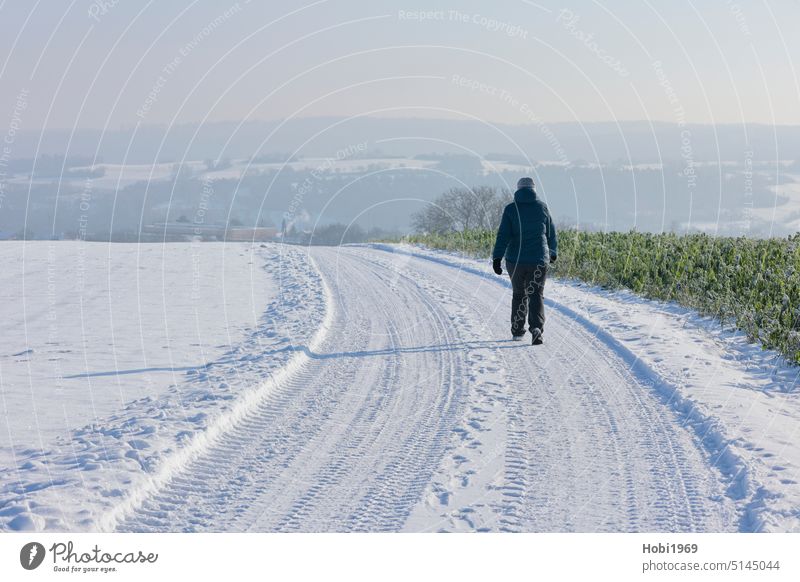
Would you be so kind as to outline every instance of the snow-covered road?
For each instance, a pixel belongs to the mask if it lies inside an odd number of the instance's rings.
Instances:
[[[549,310],[545,345],[538,347],[508,341],[508,290],[497,282],[439,263],[380,250],[353,248],[312,249],[311,254],[327,285],[329,317],[324,334],[314,350],[298,346],[308,360],[234,425],[115,526],[122,531],[180,530],[327,531],[465,530],[546,531],[721,531],[740,529],[740,516],[726,490],[725,478],[676,411],[597,334],[555,310]]]
[[[15,448],[16,465],[0,473],[0,518],[8,529],[167,531],[797,531],[800,500],[798,487],[800,404],[796,395],[797,367],[765,365],[768,357],[731,334],[724,334],[686,310],[562,281],[548,281],[545,344],[538,346],[509,341],[510,288],[506,276],[493,276],[484,262],[406,246],[286,247],[272,245],[253,251],[252,262],[262,260],[277,290],[253,332],[220,358],[185,372],[187,378],[160,395],[131,402],[121,411],[87,425],[53,448]]]

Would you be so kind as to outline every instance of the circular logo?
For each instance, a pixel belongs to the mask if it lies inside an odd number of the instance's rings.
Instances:
[[[30,542],[23,546],[20,552],[20,562],[23,568],[27,570],[33,570],[40,566],[45,557],[45,549],[43,545],[37,542]]]

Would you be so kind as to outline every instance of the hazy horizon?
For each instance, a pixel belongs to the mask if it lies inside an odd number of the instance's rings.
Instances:
[[[662,125],[673,126],[682,125],[672,120],[643,119],[590,120],[555,120],[546,122],[549,126],[570,125],[600,125],[604,124],[617,125],[634,125],[638,124],[658,126]],[[92,127],[84,126],[79,128],[67,127],[58,127],[36,128],[19,131],[39,134],[45,131],[60,132],[85,131],[129,131],[138,127],[142,129],[170,127],[168,123],[136,123],[129,125],[123,124],[113,128]],[[414,116],[403,117],[381,116],[366,116],[356,115],[350,116],[321,115],[317,116],[296,117],[291,119],[299,121],[338,120],[353,118],[362,118],[376,120],[462,121],[454,118]],[[263,119],[220,119],[201,123],[197,121],[188,121],[172,124],[171,127],[183,127],[188,126],[196,127],[200,125],[226,125],[251,123],[260,124],[277,124],[287,122],[288,118],[265,118]],[[740,128],[744,127],[800,129],[800,121],[793,123],[776,124],[761,122],[751,122],[743,123],[727,122],[721,123],[693,122],[684,124],[691,127],[715,127],[719,128],[730,127]],[[497,122],[492,124],[513,127],[535,127],[535,123],[513,123]]]
[[[0,63],[0,112],[11,113],[22,89],[27,91],[24,128],[118,128],[150,123],[194,123],[206,121],[259,120],[363,114],[409,117],[479,118],[493,123],[525,123],[532,116],[544,122],[644,120],[689,123],[800,124],[800,85],[794,63],[800,53],[800,41],[789,26],[800,17],[799,4],[785,0],[755,6],[731,1],[697,6],[691,2],[626,4],[624,8],[590,1],[548,2],[509,1],[489,6],[476,1],[443,2],[433,7],[420,1],[359,3],[322,0],[286,7],[242,1],[222,4],[206,0],[152,4],[80,0],[67,6],[40,0],[34,4],[11,0],[0,4],[0,45],[7,56]]]
[[[0,233],[0,237],[132,237],[153,224],[201,214],[206,221],[280,224],[283,214],[304,225],[360,221],[364,227],[409,231],[412,214],[452,187],[487,186],[508,189],[523,172],[534,176],[555,217],[583,228],[669,230],[768,236],[800,231],[800,80],[797,74],[800,40],[792,29],[800,14],[798,2],[778,0],[755,6],[746,2],[604,3],[593,0],[554,2],[510,1],[489,5],[474,0],[442,3],[324,0],[288,5],[241,0],[222,4],[210,0],[134,3],[111,0],[39,1],[0,0]],[[205,186],[213,183],[214,200],[204,199]]]

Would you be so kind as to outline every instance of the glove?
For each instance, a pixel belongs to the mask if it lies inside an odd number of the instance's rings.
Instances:
[[[555,254],[551,254],[550,258],[550,262],[551,264],[556,262],[557,258],[557,255]]]
[[[493,268],[494,272],[498,275],[502,275],[501,258],[496,258],[494,259],[493,260]]]

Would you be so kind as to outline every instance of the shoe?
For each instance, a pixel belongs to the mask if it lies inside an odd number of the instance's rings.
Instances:
[[[541,345],[543,342],[542,336],[542,332],[539,328],[535,328],[531,330],[532,336],[532,345]]]
[[[523,337],[524,339],[524,334],[522,335],[512,335],[512,341],[522,341]]]

